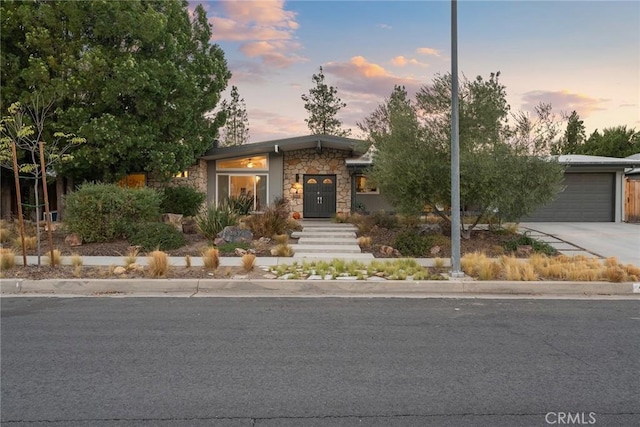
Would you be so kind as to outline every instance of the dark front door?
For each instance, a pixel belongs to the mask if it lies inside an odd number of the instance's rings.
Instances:
[[[303,216],[306,218],[331,218],[336,212],[336,175],[303,175]]]

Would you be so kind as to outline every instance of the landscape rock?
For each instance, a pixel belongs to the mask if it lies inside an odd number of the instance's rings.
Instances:
[[[183,230],[182,222],[183,216],[182,214],[165,213],[161,215],[161,222],[169,224],[175,227],[178,231],[182,232]]]
[[[81,237],[77,234],[73,233],[65,237],[65,243],[73,247],[82,245],[82,241]]]
[[[436,255],[440,253],[441,251],[441,247],[439,246],[434,246],[430,249],[430,253],[433,255]]]
[[[213,243],[215,246],[219,246],[224,244],[227,243],[224,239],[220,237],[216,237],[213,242]]]
[[[127,270],[126,268],[121,266],[118,266],[114,268],[113,273],[116,275],[121,275],[126,274]]]
[[[242,228],[235,226],[227,226],[216,236],[223,238],[226,242],[231,243],[248,243],[252,242],[253,238],[253,234],[250,230]]]
[[[240,256],[242,256],[246,254],[248,252],[244,249],[240,248],[235,248],[234,253],[235,251],[235,255]]]
[[[196,234],[197,232],[197,228],[196,221],[193,217],[189,217],[182,220],[182,232],[186,234]]]
[[[390,246],[386,245],[382,245],[380,248],[380,253],[384,255],[389,256],[394,255],[397,251],[397,250]]]

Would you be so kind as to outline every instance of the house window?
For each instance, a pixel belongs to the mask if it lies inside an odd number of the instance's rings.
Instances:
[[[125,177],[121,179],[118,183],[119,187],[134,188],[141,188],[146,186],[146,175],[143,173],[135,173],[133,174],[129,174]]]
[[[185,171],[180,172],[175,175],[174,174],[174,178],[188,178],[188,171],[185,170]]]
[[[268,200],[267,189],[267,183],[268,175],[264,174],[253,175],[245,174],[217,174],[217,194],[216,199],[218,204],[222,203],[229,197],[236,197],[245,196],[252,197],[254,202],[253,206],[255,211],[262,211]]]
[[[237,158],[221,160],[217,161],[217,170],[245,170],[249,169],[254,170],[268,170],[267,155],[259,155],[256,156]]]
[[[375,185],[364,175],[355,175],[356,189],[356,194],[379,194],[379,191]]]

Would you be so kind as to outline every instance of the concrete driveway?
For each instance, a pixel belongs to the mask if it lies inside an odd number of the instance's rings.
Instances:
[[[615,257],[622,263],[640,266],[640,224],[620,223],[563,223],[541,222],[520,223],[520,229],[531,230],[531,236],[547,242],[566,255],[588,254],[596,255],[604,258]]]

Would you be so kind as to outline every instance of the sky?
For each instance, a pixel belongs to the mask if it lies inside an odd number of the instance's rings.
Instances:
[[[235,85],[246,104],[250,130],[250,143],[310,134],[305,122],[308,115],[301,97],[313,87],[312,76],[323,66],[326,84],[337,87],[338,95],[347,105],[338,115],[355,138],[363,136],[356,126],[390,95],[394,85],[404,85],[411,94],[432,81],[434,76],[451,71],[451,3],[447,1],[281,1],[189,1],[189,9],[202,3],[212,28],[212,42],[222,47],[232,76],[228,87]],[[640,1],[482,1],[460,0],[458,4],[458,66],[460,73],[470,79],[499,71],[512,112],[531,112],[539,102],[549,102],[558,116],[576,110],[584,122],[588,134],[597,129],[622,125],[640,130]],[[222,96],[229,99],[229,89]]]

